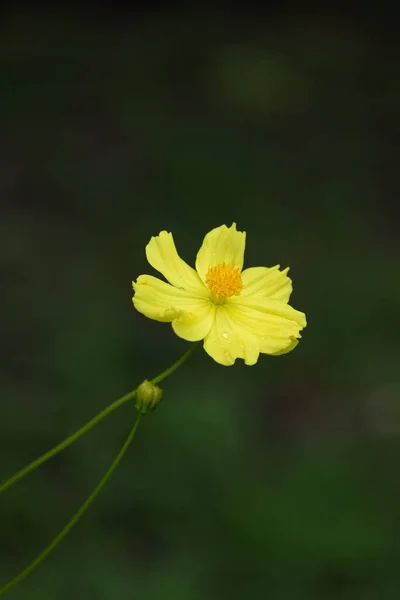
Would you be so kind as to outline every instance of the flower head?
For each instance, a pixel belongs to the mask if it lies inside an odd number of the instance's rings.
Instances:
[[[146,248],[147,262],[165,277],[168,283],[150,275],[141,275],[133,285],[134,294],[133,303],[136,309],[149,318],[163,322],[171,322],[174,332],[180,337],[189,341],[204,340],[204,349],[214,360],[223,365],[231,365],[240,357],[248,366],[256,363],[260,353],[275,355],[287,353],[297,345],[301,330],[307,325],[304,313],[297,311],[288,304],[292,288],[292,281],[287,275],[288,269],[281,271],[279,265],[272,267],[254,267],[243,270],[245,243],[245,233],[237,231],[235,223],[229,228],[225,225],[215,228],[206,235],[196,258],[196,270],[183,261],[177,253],[172,234],[164,231],[152,238]]]

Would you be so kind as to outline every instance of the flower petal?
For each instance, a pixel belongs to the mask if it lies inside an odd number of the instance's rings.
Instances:
[[[197,301],[190,292],[175,287],[157,278],[150,275],[140,275],[136,282],[132,282],[134,292],[133,303],[137,310],[149,318],[163,322],[170,322],[179,315],[182,310],[190,310],[193,304]]]
[[[214,322],[215,314],[215,305],[211,302],[207,300],[199,300],[199,305],[197,306],[195,311],[188,312],[182,311],[177,319],[172,322],[172,326],[175,333],[180,337],[188,341],[196,341],[204,339],[208,334]]]
[[[264,267],[256,267],[245,269],[242,274],[243,289],[240,296],[249,296],[259,294],[265,297],[274,298],[283,302],[288,302],[292,291],[292,280],[287,276],[288,268],[279,272],[280,264],[270,268]]]
[[[268,354],[282,354],[289,351],[295,347],[295,340],[301,337],[300,332],[306,325],[306,319],[304,314],[294,309],[289,305],[278,300],[258,296],[254,297],[237,297],[229,299],[229,309],[233,319],[258,337],[260,352]]]
[[[247,365],[252,365],[257,362],[259,355],[259,346],[257,336],[239,323],[234,321],[231,316],[229,305],[216,306],[214,323],[204,341],[204,349],[215,361],[223,365],[228,366],[233,365],[237,358],[242,358]]]
[[[133,285],[134,292],[133,303],[137,310],[151,319],[164,322],[172,322],[173,329],[178,336],[189,341],[195,341],[203,339],[208,333],[213,323],[215,306],[208,298],[200,298],[187,291],[177,288],[150,275],[141,275]]]
[[[185,290],[195,291],[200,295],[205,295],[207,292],[204,287],[195,270],[179,257],[175,245],[172,234],[162,230],[158,236],[152,237],[146,248],[146,257],[151,266],[164,275],[164,276],[172,285]]]
[[[277,352],[272,353],[271,355],[274,356],[282,355],[290,352],[291,351],[298,345],[299,341],[298,339],[292,339],[290,343],[284,348]]]
[[[196,262],[196,269],[203,282],[209,269],[209,268],[223,263],[236,266],[241,271],[243,266],[246,232],[237,232],[235,222],[229,229],[226,224],[214,229],[205,236],[203,243],[197,255]]]

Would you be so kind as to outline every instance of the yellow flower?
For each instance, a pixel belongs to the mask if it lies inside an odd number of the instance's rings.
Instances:
[[[246,233],[237,231],[234,222],[230,229],[225,225],[215,228],[206,235],[196,258],[196,271],[183,261],[177,253],[172,234],[164,231],[152,238],[146,248],[147,261],[167,279],[168,283],[150,275],[142,275],[132,284],[134,292],[133,303],[136,309],[149,318],[163,322],[171,322],[174,332],[180,337],[189,341],[204,340],[204,349],[215,361],[223,365],[231,365],[240,357],[248,366],[256,363],[260,353],[275,355],[287,353],[297,345],[300,332],[306,325],[305,314],[294,309],[288,303],[292,288],[291,279],[287,277],[288,268],[280,272],[279,265],[272,267],[254,267],[243,270]]]

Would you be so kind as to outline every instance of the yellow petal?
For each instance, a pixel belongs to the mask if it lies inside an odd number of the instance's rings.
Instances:
[[[178,288],[186,290],[196,291],[199,295],[206,295],[207,291],[198,276],[197,272],[178,256],[172,234],[162,230],[158,236],[152,237],[146,248],[146,257],[151,266],[164,275],[164,276],[170,283]]]
[[[271,317],[276,316],[297,323],[300,329],[302,329],[307,326],[306,315],[302,312],[298,311],[286,303],[272,298],[265,298],[261,296],[235,296],[228,299],[229,304],[246,308],[249,308],[264,314],[267,317]]]
[[[188,341],[196,341],[204,339],[208,334],[213,324],[215,315],[215,305],[211,302],[207,300],[198,300],[199,303],[195,311],[182,311],[178,317],[172,323],[173,330],[178,336]]]
[[[137,281],[132,283],[134,292],[133,303],[137,310],[149,318],[159,321],[166,322],[170,322],[179,315],[182,310],[189,310],[196,301],[191,293],[173,286],[157,278],[150,275],[142,275],[138,277]]]
[[[196,262],[196,269],[201,279],[204,281],[209,268],[223,263],[236,266],[240,272],[243,266],[245,245],[246,232],[237,232],[235,222],[229,229],[226,224],[214,229],[205,236],[203,243],[197,255]]]
[[[212,328],[204,340],[204,349],[215,361],[223,365],[228,366],[233,365],[237,358],[242,358],[247,365],[252,365],[257,362],[259,354],[259,348],[257,336],[231,318],[229,307],[226,305],[216,306],[215,316]]]
[[[299,341],[298,339],[292,339],[290,343],[284,348],[277,352],[271,353],[272,356],[276,356],[285,354],[290,352],[291,351],[298,345]]]
[[[178,336],[190,341],[202,340],[208,333],[213,323],[215,306],[206,298],[196,297],[191,293],[168,284],[150,275],[141,275],[133,285],[134,292],[133,303],[137,310],[151,319],[164,322],[172,322],[173,329]]]
[[[258,296],[254,297],[237,297],[229,299],[229,309],[233,319],[258,337],[260,352],[268,354],[282,354],[289,351],[295,347],[294,341],[301,337],[300,332],[306,325],[306,319],[304,314],[294,309],[289,305],[278,300]]]
[[[255,267],[246,269],[242,273],[243,289],[240,296],[249,296],[259,294],[265,297],[273,298],[288,303],[292,290],[292,280],[287,276],[288,268],[279,272],[279,265],[270,268],[264,267]]]

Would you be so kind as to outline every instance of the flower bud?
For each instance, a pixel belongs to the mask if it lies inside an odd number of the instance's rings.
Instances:
[[[154,411],[161,399],[163,394],[163,390],[146,379],[139,385],[136,391],[135,404],[135,408],[142,414],[146,414]]]

